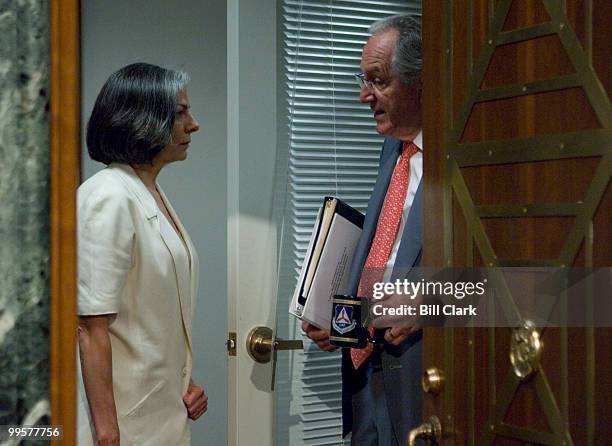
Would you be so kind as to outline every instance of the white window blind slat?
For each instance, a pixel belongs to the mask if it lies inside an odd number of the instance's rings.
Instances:
[[[302,151],[294,153],[295,157],[292,161],[295,165],[298,165],[310,163],[317,164],[321,162],[327,163],[334,162],[339,166],[346,165],[351,165],[352,160],[356,160],[360,163],[363,161],[371,160],[375,167],[378,163],[378,154],[374,153],[371,155],[360,153],[359,157],[351,153],[345,154],[340,153],[336,154],[330,154],[322,152],[317,152]]]
[[[346,128],[339,128],[339,126],[343,124],[339,121],[334,121],[330,126],[336,127],[331,129],[328,127],[322,127],[314,125],[307,125],[307,123],[303,123],[304,125],[296,126],[298,125],[292,127],[293,132],[297,135],[298,134],[307,135],[322,134],[326,136],[330,134],[330,131],[334,131],[335,135],[344,135],[357,136],[361,135],[368,136],[369,134],[368,128],[365,131],[359,128],[359,126],[350,124],[353,128],[344,127]]]
[[[337,68],[337,66],[335,70],[315,70],[302,68],[298,73],[298,76],[295,75],[295,71],[288,71],[293,70],[294,66],[293,63],[291,66],[287,65],[286,68],[288,72],[286,77],[290,80],[293,86],[293,82],[303,79],[307,80],[306,76],[311,75],[314,79],[325,78],[329,84],[330,80],[330,76],[334,76],[334,82],[337,80],[341,81],[347,78],[352,82],[354,82],[355,71],[342,71]],[[319,76],[321,77],[314,77]]]
[[[338,95],[316,94],[312,92],[308,94],[298,91],[301,89],[297,87],[293,89],[293,95],[288,103],[292,104],[294,99],[300,99],[304,98],[313,101],[317,100],[326,101],[334,101],[334,104],[324,103],[321,104],[322,108],[335,107],[341,106],[342,102],[346,102],[351,108],[351,101],[353,101],[357,98],[351,95],[342,96],[344,95]],[[293,106],[297,108],[297,103]]]
[[[286,26],[287,31],[304,32],[310,33],[316,35],[322,35],[326,33],[330,34],[331,33],[329,29],[325,29],[321,27],[309,26],[305,25],[301,27],[297,26],[292,26],[289,22]],[[364,28],[359,31],[354,31],[354,32],[343,30],[334,30],[333,33],[338,35],[344,38],[351,37],[358,41],[359,38],[361,38],[365,41],[368,37],[367,28]]]
[[[301,44],[309,44],[309,42],[318,43],[325,42],[324,35],[305,32],[304,30],[300,30],[299,39]],[[347,44],[358,47],[361,45],[362,37],[351,38],[350,34],[348,37],[338,37],[335,41],[335,45]],[[294,45],[298,38],[298,34],[288,31],[284,35],[286,38],[285,45]]]
[[[308,51],[315,52],[310,50],[321,50],[321,53],[315,53],[324,55],[327,49],[324,44],[324,41],[318,42],[313,42],[311,45],[301,40],[300,44],[302,48]],[[355,46],[350,46],[338,45],[334,47],[334,51],[336,52],[357,53],[361,53],[362,48],[359,47],[358,42],[355,42]],[[286,41],[287,45],[294,44],[294,42]],[[287,54],[296,55],[290,51],[288,51]]]
[[[289,75],[287,84],[291,85],[298,82],[302,85],[308,85],[312,88],[317,88],[321,90],[329,90],[333,91],[337,94],[339,92],[348,92],[352,94],[357,90],[355,87],[355,78],[354,74],[348,74],[342,77],[336,76],[333,81],[330,81],[329,76],[324,74],[319,77],[303,77],[297,78]]]
[[[331,2],[327,1],[311,1],[305,2],[301,0],[286,0],[283,5],[290,5],[297,6],[297,9],[307,7],[313,9],[319,7],[339,9],[343,8],[353,10],[360,10],[366,12],[370,12],[382,15],[383,17],[388,15],[397,14],[399,9],[403,12],[408,12],[411,8],[417,12],[421,11],[420,2],[381,1],[371,0],[353,0],[335,1]],[[388,10],[383,9],[389,6]]]
[[[307,184],[297,184],[294,188],[297,192],[318,193],[323,197],[327,194],[329,195],[329,190],[334,189],[334,184],[328,181],[328,183],[319,185]],[[357,185],[351,184],[349,188],[345,188],[342,184],[337,184],[337,190],[340,195],[344,193],[345,194],[352,191],[370,192],[373,186],[373,182],[371,185]],[[312,223],[311,227],[307,229],[311,232],[312,230]],[[360,208],[359,204],[352,207]],[[361,207],[365,209],[365,205]]]
[[[327,86],[323,84],[313,85],[303,84],[298,87],[292,88],[294,92],[294,99],[309,98],[307,99],[322,101],[331,100],[335,103],[331,104],[332,108],[336,104],[343,105],[347,108],[354,110],[369,110],[364,106],[355,106],[351,104],[351,100],[354,100],[359,94],[358,90],[343,84],[341,81],[336,84]],[[294,102],[287,101],[290,106],[297,107]],[[321,106],[330,106],[330,104],[321,104]],[[287,82],[288,87],[291,83]]]
[[[298,157],[302,155],[306,155],[308,150],[315,151],[320,150],[317,156],[324,154],[331,157],[338,157],[343,155],[344,152],[352,156],[358,156],[375,153],[376,155],[376,159],[378,159],[379,152],[371,149],[367,147],[363,147],[353,146],[351,148],[347,147],[337,148],[337,153],[324,153],[322,145],[308,144],[295,144],[294,150],[292,151],[292,155]]]
[[[336,115],[335,117],[337,121],[342,118],[351,118],[347,121],[352,125],[362,125],[363,122],[367,122],[367,119],[371,119],[373,114],[371,111],[350,109],[346,107],[339,107],[337,103],[335,108],[330,107],[328,111],[334,111]],[[329,120],[325,120],[325,117],[321,117],[321,113],[325,108],[319,108],[314,104],[301,103],[301,110],[293,110],[293,123],[300,122],[299,120],[308,117],[315,117],[325,122],[329,122]],[[292,109],[289,106],[288,111]],[[299,105],[297,102],[295,106]]]
[[[364,165],[361,163],[350,163],[336,162],[336,164],[339,168],[344,167],[361,167],[368,172],[371,172],[372,169],[376,169],[377,163],[368,164]],[[304,168],[308,167],[313,168],[324,166],[328,166],[329,161],[324,161],[308,160],[310,161],[299,162],[295,162],[295,165]]]

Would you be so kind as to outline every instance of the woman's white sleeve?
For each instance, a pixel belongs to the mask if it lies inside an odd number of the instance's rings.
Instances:
[[[92,194],[79,206],[77,218],[78,270],[78,315],[115,314],[119,312],[121,294],[124,288],[132,263],[135,233],[129,199],[125,196],[113,196],[109,194]]]

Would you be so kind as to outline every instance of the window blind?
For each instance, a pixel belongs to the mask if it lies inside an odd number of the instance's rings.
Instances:
[[[368,28],[375,20],[401,13],[420,14],[420,1],[283,0],[282,11],[283,76],[286,113],[279,113],[283,120],[281,124],[287,131],[284,147],[278,147],[286,170],[280,176],[285,184],[281,199],[276,202],[282,218],[282,229],[277,311],[277,334],[285,338],[303,338],[307,346],[304,352],[279,353],[276,381],[276,445],[342,445],[340,353],[323,353],[301,333],[300,323],[287,312],[317,213],[325,195],[337,196],[364,213],[376,178],[383,138],[376,133],[372,113],[368,106],[359,102],[359,88],[354,75],[358,74],[362,48],[369,36]]]

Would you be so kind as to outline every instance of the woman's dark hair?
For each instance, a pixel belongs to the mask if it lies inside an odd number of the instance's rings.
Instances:
[[[130,164],[150,164],[156,156],[171,140],[171,133],[175,118],[178,92],[188,83],[188,75],[184,72],[166,69],[148,63],[135,63],[124,67],[111,75],[102,88],[97,98],[88,123],[86,139],[89,154],[92,159],[107,164],[114,162]]]

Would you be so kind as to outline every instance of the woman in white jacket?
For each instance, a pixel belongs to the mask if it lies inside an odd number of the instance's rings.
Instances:
[[[79,445],[190,445],[188,418],[197,419],[207,410],[207,395],[191,381],[192,357],[191,322],[198,283],[198,258],[190,238],[156,180],[161,168],[172,162],[185,159],[192,135],[200,127],[191,114],[185,87],[189,79],[186,74],[142,62],[124,67],[109,77],[98,96],[87,129],[87,146],[91,158],[106,164],[106,168],[83,183],[78,190],[78,295],[80,372],[79,377]]]

